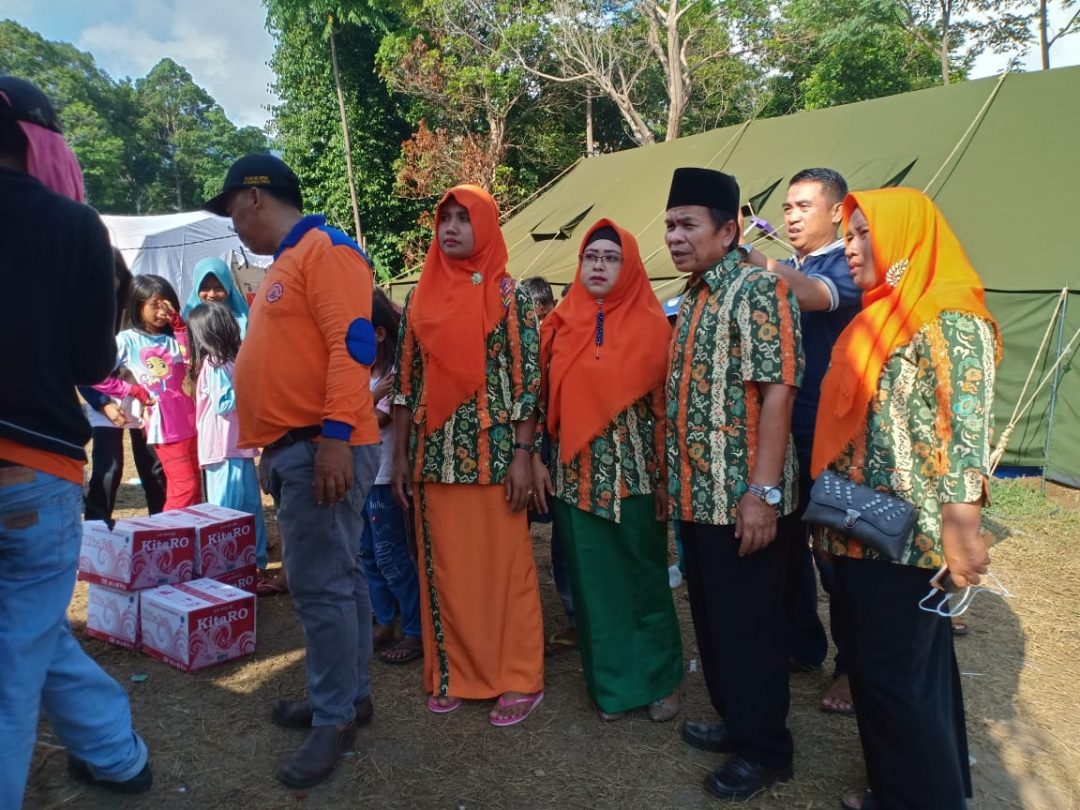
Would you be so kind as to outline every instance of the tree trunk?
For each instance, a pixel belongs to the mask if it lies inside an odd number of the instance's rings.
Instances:
[[[682,60],[682,43],[678,28],[678,3],[674,0],[669,5],[664,23],[666,28],[667,56],[665,63],[669,103],[665,141],[677,140],[681,133],[681,122],[689,100],[689,77],[685,72]]]
[[[591,157],[594,153],[593,110],[592,101],[592,95],[588,93],[586,103],[586,124],[585,153],[586,157]]]
[[[355,182],[352,163],[350,138],[345,104],[336,51],[336,45],[334,33],[331,28],[330,37],[332,64],[343,134],[343,140],[348,184],[357,242],[361,247],[365,247],[365,242],[362,230]],[[333,26],[333,17],[329,21]]]
[[[1048,70],[1050,66],[1049,52],[1050,48],[1048,37],[1048,7],[1047,0],[1039,0],[1038,23],[1041,60],[1041,65],[1043,70]]]
[[[940,54],[941,66],[943,85],[948,86],[950,82],[950,67],[949,63],[950,41],[950,15],[952,4],[951,0],[943,0],[942,5],[942,32]]]

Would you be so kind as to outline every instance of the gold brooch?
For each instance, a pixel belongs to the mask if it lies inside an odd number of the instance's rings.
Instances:
[[[905,258],[894,263],[887,271],[885,275],[885,280],[888,285],[894,288],[898,285],[904,273],[909,265],[909,260]]]
[[[479,272],[474,272],[471,277],[471,281],[473,285],[480,285],[482,281],[482,274]]]

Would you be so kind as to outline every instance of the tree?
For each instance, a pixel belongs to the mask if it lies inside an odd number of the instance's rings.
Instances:
[[[1080,31],[1080,3],[1075,0],[1061,0],[1061,8],[1067,13],[1071,13],[1063,24],[1055,31],[1051,30],[1049,22],[1049,0],[1038,0],[1038,7],[1036,15],[1042,69],[1050,69],[1050,50],[1060,39]]]
[[[350,232],[352,219],[344,157],[345,152],[329,50],[329,14],[339,15],[335,34],[354,164],[357,172],[359,205],[368,250],[380,278],[390,277],[402,269],[403,246],[411,241],[421,205],[396,195],[394,162],[412,131],[376,70],[375,56],[386,28],[398,25],[392,17],[364,18],[364,25],[345,21],[359,13],[357,9],[324,4],[309,11],[307,3],[275,2],[269,4],[268,24],[278,43],[270,64],[276,74],[275,90],[281,101],[272,112],[276,144],[301,180],[307,209],[324,213],[332,224]]]

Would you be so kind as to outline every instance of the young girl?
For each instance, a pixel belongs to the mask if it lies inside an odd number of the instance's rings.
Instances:
[[[94,386],[79,387],[79,393],[87,403],[87,416],[92,428],[92,470],[85,496],[85,519],[110,521],[124,470],[123,435],[127,428],[132,442],[132,454],[146,498],[148,513],[153,514],[162,511],[165,499],[165,479],[160,463],[146,442],[146,436],[132,410],[133,403],[138,401],[141,410],[152,401],[149,392],[137,383],[126,368],[119,366],[107,380]],[[132,276],[120,251],[114,248],[114,287],[117,305],[116,333],[122,329],[132,281]]]
[[[389,398],[393,377],[393,361],[396,353],[400,316],[386,295],[376,289],[373,299],[372,322],[378,344],[376,358],[371,368],[371,389],[381,433],[381,455],[380,466],[364,508],[365,523],[360,554],[371,597],[372,608],[377,625],[374,638],[376,648],[390,647],[380,654],[380,661],[391,664],[406,664],[422,657],[421,630],[417,566],[408,543],[404,513],[394,499],[390,484],[393,449],[393,430]],[[400,609],[402,638],[394,645],[393,619]]]
[[[190,310],[188,324],[191,349],[190,379],[194,382],[196,418],[198,433],[198,459],[206,477],[206,498],[211,503],[253,514],[256,522],[256,561],[260,570],[267,566],[265,530],[260,490],[254,460],[257,450],[237,449],[238,423],[232,377],[234,364],[241,340],[237,321],[228,309],[220,304],[201,304]]]
[[[197,448],[194,401],[191,396],[192,387],[187,377],[187,339],[186,328],[178,313],[179,305],[175,291],[166,279],[155,275],[140,275],[133,278],[127,314],[130,327],[117,334],[118,362],[132,371],[138,383],[148,390],[155,403],[143,416],[148,444],[152,445],[162,465],[166,480],[165,511],[197,504],[201,499],[201,485]]]
[[[247,302],[235,283],[227,264],[221,259],[214,257],[207,257],[194,264],[193,287],[181,314],[184,319],[188,318],[191,311],[200,304],[219,303],[227,307],[236,320],[241,340],[245,337],[249,310]]]

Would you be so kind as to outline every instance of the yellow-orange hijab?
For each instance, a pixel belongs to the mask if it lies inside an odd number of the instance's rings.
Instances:
[[[832,351],[831,364],[823,380],[814,437],[811,474],[815,477],[839,456],[865,427],[867,410],[876,393],[884,365],[894,350],[910,342],[920,329],[946,311],[960,311],[976,315],[997,326],[986,307],[983,285],[942,213],[926,195],[913,189],[893,188],[847,194],[843,206],[843,226],[846,233],[853,210],[860,209],[869,225],[876,285],[863,293],[863,308],[840,335]],[[948,418],[939,420],[939,431],[950,431]],[[940,436],[942,448],[947,446],[949,436]]]
[[[423,351],[424,359],[425,430],[428,434],[440,428],[460,405],[478,393],[486,379],[487,337],[504,317],[502,282],[506,277],[507,249],[500,229],[498,207],[493,197],[482,188],[472,185],[460,185],[448,190],[436,208],[435,221],[436,234],[428,251],[409,313],[409,322]],[[437,232],[440,210],[452,198],[467,210],[475,237],[474,252],[467,259],[454,259],[445,255],[439,245]]]
[[[541,361],[547,395],[547,430],[558,439],[560,458],[566,463],[612,422],[616,415],[662,383],[666,373],[671,327],[650,285],[634,235],[603,218],[587,230],[578,255],[582,254],[593,232],[607,226],[618,232],[623,256],[622,269],[611,291],[603,298],[603,342],[596,346],[598,302],[581,282],[581,261],[569,294],[541,324]]]

